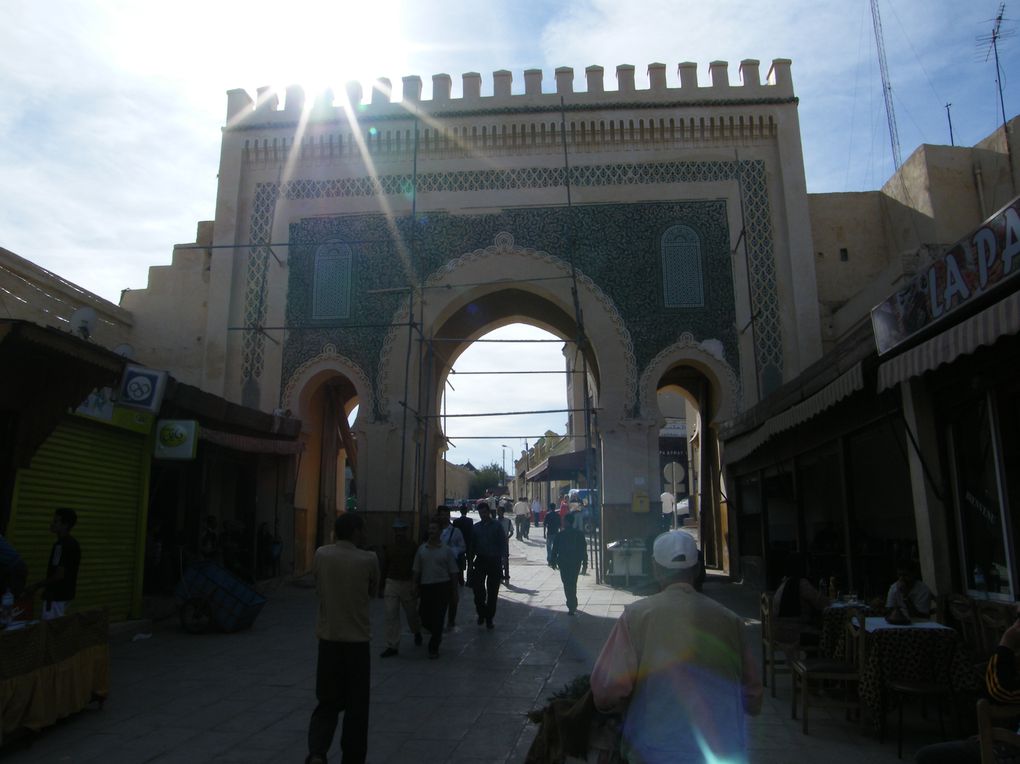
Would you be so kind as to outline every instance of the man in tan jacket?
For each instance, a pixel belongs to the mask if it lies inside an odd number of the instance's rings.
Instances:
[[[596,707],[602,711],[623,711],[622,746],[628,760],[651,764],[672,764],[676,762],[746,762],[744,715],[758,715],[763,701],[762,686],[741,617],[695,590],[692,584],[699,571],[697,545],[694,537],[680,529],[661,534],[653,544],[654,571],[663,591],[627,606],[611,632],[591,673],[591,689]]]
[[[339,712],[344,712],[341,748],[345,764],[359,764],[365,761],[367,753],[370,675],[370,636],[369,605],[379,585],[379,569],[375,553],[358,548],[364,544],[364,518],[357,512],[348,512],[337,517],[335,524],[335,543],[317,548],[312,565],[319,602],[317,627],[318,653],[316,684],[317,705],[310,720],[306,764],[324,764],[335,733]]]

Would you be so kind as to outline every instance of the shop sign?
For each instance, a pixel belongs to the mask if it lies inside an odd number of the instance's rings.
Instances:
[[[154,419],[153,414],[135,409],[123,407],[116,403],[111,388],[106,387],[93,390],[85,400],[73,411],[76,415],[141,434],[148,434],[151,430]]]
[[[141,409],[157,414],[161,406],[168,375],[165,371],[159,371],[140,366],[128,364],[125,368],[121,383],[118,399],[120,405]]]
[[[977,230],[957,243],[906,286],[871,310],[873,329],[879,354],[886,353],[921,331],[942,322],[955,311],[1012,280],[1020,268],[1020,196],[988,220]]]
[[[662,491],[673,494],[675,501],[680,501],[689,495],[687,480],[688,463],[687,442],[686,437],[664,437],[660,435],[659,440],[659,464],[660,472],[663,483]],[[664,512],[671,511],[664,508]]]
[[[161,459],[191,460],[195,458],[197,450],[198,434],[198,423],[194,420],[177,420],[166,419],[157,421],[156,434],[153,457]]]

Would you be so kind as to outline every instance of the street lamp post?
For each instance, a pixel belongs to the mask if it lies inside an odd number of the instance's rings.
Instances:
[[[505,467],[506,459],[506,454],[507,446],[504,444],[502,444],[502,478],[505,484],[507,475]]]

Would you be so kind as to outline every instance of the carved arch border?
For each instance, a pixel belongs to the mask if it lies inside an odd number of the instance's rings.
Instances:
[[[509,255],[522,256],[556,269],[564,275],[571,275],[571,265],[559,257],[543,251],[516,245],[513,235],[505,230],[496,234],[493,245],[471,251],[449,261],[428,276],[425,282],[425,287],[438,286],[447,277],[463,267],[490,258]],[[608,318],[615,334],[614,338],[624,357],[624,410],[618,413],[623,417],[627,409],[633,406],[638,391],[637,378],[637,368],[632,337],[623,319],[612,300],[591,278],[577,270],[579,289],[588,293]],[[380,402],[388,399],[390,387],[390,359],[397,340],[397,332],[405,330],[410,298],[404,298],[394,314],[380,353],[378,388]],[[589,339],[597,350],[597,340],[589,335]],[[492,285],[498,289],[500,282],[493,280]],[[602,374],[608,373],[608,369],[601,369]]]
[[[281,406],[292,411],[293,415],[300,418],[302,412],[297,405],[300,399],[300,394],[319,373],[333,371],[347,378],[354,386],[360,401],[360,414],[374,418],[374,398],[373,389],[369,378],[356,362],[338,352],[335,345],[327,343],[319,354],[307,360],[294,370],[288,379],[281,396]]]
[[[713,417],[713,422],[724,421],[740,413],[742,409],[741,385],[736,372],[726,360],[721,347],[711,340],[698,342],[690,332],[684,332],[678,341],[659,352],[644,369],[639,382],[640,412],[646,417],[658,410],[655,398],[658,382],[671,367],[689,362],[694,362],[710,372],[718,386],[720,400]]]

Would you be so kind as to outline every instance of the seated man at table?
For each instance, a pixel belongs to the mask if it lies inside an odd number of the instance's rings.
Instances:
[[[1017,653],[1020,649],[1020,603],[1018,603],[1018,619],[1006,630],[988,664],[985,675],[985,695],[994,703],[1020,705],[1020,674],[1017,669]],[[918,764],[981,764],[982,759],[977,735],[968,739],[935,744],[923,747],[917,753],[914,761]],[[996,750],[999,761],[1016,761],[1016,748]],[[1017,727],[1015,722],[1008,726],[1014,731]]]
[[[918,565],[913,561],[903,561],[897,565],[897,579],[890,587],[886,600],[885,606],[891,613],[898,610],[913,618],[926,618],[930,615],[933,596],[930,590],[920,579]]]
[[[773,634],[776,641],[786,652],[797,652],[797,646],[817,645],[820,639],[820,617],[823,610],[831,604],[830,600],[816,589],[805,577],[805,565],[803,557],[796,553],[791,553],[787,558],[784,578],[774,595],[773,602]]]

